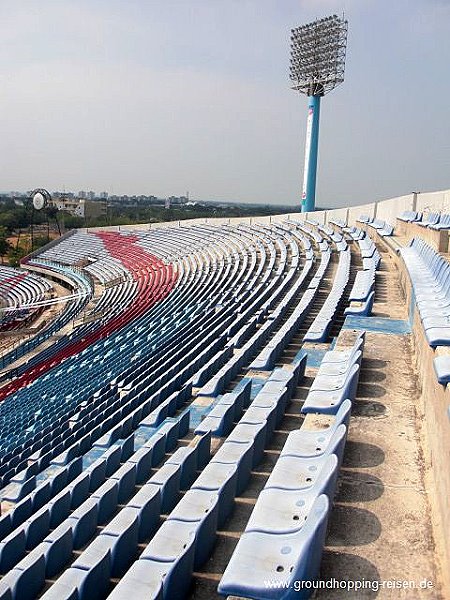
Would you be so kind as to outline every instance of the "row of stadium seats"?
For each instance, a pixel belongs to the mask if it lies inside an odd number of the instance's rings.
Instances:
[[[93,362],[89,361],[89,362],[89,366],[84,368],[85,372],[83,376],[83,379],[84,383],[87,383],[87,379],[86,375],[88,374],[88,371],[95,368],[95,362]],[[65,362],[65,366],[62,372],[63,372],[64,376],[64,383],[66,383],[68,373],[71,373],[70,368],[70,367],[67,360]],[[136,339],[131,341],[133,342],[130,349],[133,353],[135,353]],[[52,380],[56,382],[58,377],[59,373],[60,372],[56,373],[52,373]],[[27,415],[24,418],[24,423],[28,423],[30,426],[29,419],[29,414],[27,411]],[[29,392],[25,395],[27,396],[27,400],[26,404],[29,409],[30,406],[30,402],[28,396],[29,396]],[[80,358],[81,364],[85,364],[87,361],[82,359],[84,359],[83,353]],[[18,406],[17,405],[21,403],[16,401],[14,410],[17,414],[18,410]],[[88,353],[95,350],[95,348],[90,347],[92,348],[88,349]],[[75,406],[77,402],[76,396],[75,398],[73,398],[74,402]],[[107,351],[105,359],[110,358],[110,356],[108,356],[108,352]],[[39,397],[38,404],[42,401]],[[273,255],[273,262],[275,259],[275,255]],[[145,327],[142,327],[143,331],[145,331]],[[0,408],[5,409],[5,405]],[[137,333],[141,334],[141,330]],[[141,336],[139,334],[138,340]],[[109,343],[110,341],[111,340],[106,341]],[[150,360],[149,362],[148,360],[149,364],[151,364]],[[220,274],[219,270],[217,273]],[[112,362],[111,360],[107,362]],[[100,361],[103,363],[103,360]],[[61,398],[64,400],[64,397]],[[141,349],[141,350],[145,348],[145,347]],[[119,367],[119,365],[115,364]],[[28,428],[31,429],[31,427]],[[45,388],[45,383],[44,386]],[[73,385],[72,388],[73,390]]]
[[[392,235],[394,231],[394,227],[388,223],[384,221],[379,219],[373,218],[367,215],[360,215],[357,221],[366,225],[374,229],[383,237]]]
[[[215,360],[233,338],[237,349],[250,341],[247,365],[257,348],[263,348],[265,337],[255,336],[253,317],[257,314],[261,324],[271,321],[272,311],[280,309],[294,286],[306,272],[299,261],[304,252],[314,255],[305,235],[292,224],[273,227],[221,227],[221,247],[205,240],[206,236],[217,239],[216,228],[202,227],[195,230],[196,252],[182,255],[182,245],[178,244],[177,277],[174,289],[164,300],[109,334],[107,338],[90,344],[29,383],[26,389],[16,391],[2,402],[4,437],[0,467],[6,486],[2,491],[2,507],[9,508],[1,518],[3,564],[10,570],[11,582],[9,588],[15,597],[16,580],[25,581],[30,577],[31,562],[41,575],[32,575],[42,588],[42,564],[47,581],[45,561],[39,553],[29,558],[40,544],[48,545],[54,532],[58,514],[61,496],[78,497],[63,522],[79,523],[75,538],[86,543],[80,532],[91,522],[91,509],[73,514],[82,495],[78,478],[94,478],[97,483],[87,486],[103,485],[94,458],[108,465],[109,480],[129,461],[130,439],[133,435],[133,451],[141,453],[133,464],[139,464],[140,478],[146,474],[147,451],[141,449],[150,439],[144,430],[157,434],[175,416],[173,409],[180,410],[176,399],[189,387],[189,382],[209,364],[208,378],[214,377],[220,367]],[[191,228],[181,228],[165,236],[165,248],[170,237],[173,247],[182,236],[185,247]],[[80,563],[65,572],[82,579],[87,571]],[[276,335],[283,322],[281,318],[269,335]],[[138,239],[130,244],[141,244],[149,234],[141,234]],[[248,424],[242,422],[241,436],[248,430]],[[261,434],[257,439],[257,455],[260,451]],[[17,560],[23,550],[24,538],[26,556]],[[113,543],[111,538],[95,544]],[[276,422],[267,414],[271,427]],[[122,536],[117,536],[117,543],[122,545]],[[131,477],[124,468],[123,478]],[[54,519],[47,529],[47,519]]]
[[[426,214],[414,211],[405,211],[396,218],[405,222],[415,223],[420,226],[436,230],[441,230],[450,229],[450,214],[443,214],[436,212],[430,212]]]
[[[388,235],[386,223],[371,219],[371,228],[349,227],[340,219],[326,225],[289,219],[272,224],[175,226],[127,232],[78,232],[30,260],[30,264],[75,275],[90,286],[82,301],[91,301],[84,321],[20,367],[13,385],[0,388],[0,474],[1,478],[0,557],[0,598],[93,599],[107,598],[181,598],[187,596],[193,575],[212,555],[217,532],[225,527],[237,497],[243,494],[274,433],[281,426],[288,404],[305,372],[308,347],[288,362],[285,352],[302,330],[302,341],[326,348],[342,314],[365,315],[371,313],[381,256],[370,236],[376,232]],[[288,436],[220,583],[219,592],[253,598],[271,597],[264,580],[309,581],[318,575],[327,522],[347,433],[351,402],[356,394],[365,336],[356,333],[351,345],[344,342],[326,352],[302,405],[303,425]],[[436,314],[447,310],[448,262],[418,239],[400,253],[411,274],[424,328],[432,338]],[[439,382],[450,372],[443,356],[435,358]],[[310,420],[322,415],[329,427],[312,429]],[[308,597],[291,588],[285,597]]]
[[[409,273],[416,303],[428,343],[433,347],[450,344],[450,263],[441,255],[434,250],[420,238],[415,238],[408,247],[402,248],[400,252]]]
[[[319,390],[330,398],[328,403],[313,406],[306,400],[301,412],[329,415],[330,409],[335,418],[326,429],[312,430],[304,426],[289,434],[278,459],[258,499],[219,585],[218,592],[225,596],[236,596],[260,600],[273,598],[273,590],[267,585],[268,581],[276,582],[284,592],[283,598],[306,598],[311,593],[306,588],[302,591],[293,588],[292,581],[309,582],[318,577],[328,518],[336,487],[337,476],[342,459],[350,415],[351,403],[356,393],[356,383],[340,401],[333,401],[336,375],[347,379],[355,368],[359,369],[364,343],[364,334],[356,334],[353,347],[326,352],[314,381],[310,394],[314,394]],[[118,600],[125,595],[114,597]]]
[[[49,323],[33,337],[27,340],[3,356],[0,360],[0,364],[2,368],[6,368],[13,363],[33,351],[61,330],[76,317],[89,301],[93,292],[92,285],[89,279],[78,271],[68,269],[58,264],[33,260],[33,264],[40,267],[44,267],[48,275],[57,278],[62,275],[66,281],[70,281],[71,288],[73,292],[73,299],[67,301],[63,310],[58,317]],[[18,369],[13,372],[14,375],[19,375],[36,363],[36,359],[32,362],[23,363]],[[48,350],[38,361],[43,359],[48,360],[49,354]]]
[[[48,280],[30,273],[2,265],[0,268],[0,330],[7,330],[23,326],[25,322],[34,316],[38,309],[33,309],[33,304],[41,301],[49,295],[53,287]]]

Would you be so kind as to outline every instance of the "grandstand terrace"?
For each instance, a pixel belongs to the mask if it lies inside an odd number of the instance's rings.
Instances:
[[[20,269],[0,268],[1,341],[27,329],[28,335],[2,347],[0,362],[0,600],[111,600],[244,598],[261,599],[320,598],[447,598],[450,593],[450,277],[449,255],[450,191],[409,195],[367,205],[324,211],[249,218],[209,219],[71,231],[24,259]],[[348,589],[325,587],[314,592],[312,582],[349,581]],[[417,588],[398,589],[398,582],[415,583]]]

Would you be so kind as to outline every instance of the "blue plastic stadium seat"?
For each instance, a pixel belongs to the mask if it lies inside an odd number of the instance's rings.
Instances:
[[[45,556],[45,574],[47,579],[53,578],[56,574],[60,572],[67,563],[72,555],[73,547],[73,532],[71,523],[65,522],[49,534],[39,547],[41,547]]]
[[[318,577],[324,542],[329,508],[329,501],[325,495],[321,495],[316,500],[302,528],[293,533],[281,534],[254,532],[244,532],[239,540],[218,587],[219,593],[224,596],[239,596],[259,600],[308,598],[311,592],[310,588],[299,592],[288,582],[299,581],[313,581]],[[276,588],[267,586],[267,581],[275,581],[288,584],[285,589],[282,585]]]
[[[119,496],[119,485],[117,481],[111,479],[106,481],[90,496],[97,501],[98,513],[98,525],[104,525],[114,513],[117,507]]]
[[[266,441],[267,422],[262,422],[254,424],[250,424],[240,423],[233,429],[232,433],[228,436],[227,441],[248,444],[250,441],[253,445],[253,467],[255,467],[263,458]]]
[[[156,583],[158,573],[163,584],[164,598],[181,598],[185,596],[190,586],[194,564],[196,532],[196,523],[172,520],[164,522],[153,539],[144,550],[140,557],[140,561],[145,561],[149,572],[154,574],[151,579]],[[155,593],[155,588],[148,590],[150,596]]]
[[[152,447],[146,447],[144,446],[135,452],[127,461],[136,464],[136,484],[140,485],[146,481],[149,477],[151,472],[152,464],[152,454],[153,450]]]
[[[233,509],[237,486],[238,476],[237,465],[233,464],[210,463],[202,472],[190,488],[211,491],[215,491],[219,497],[218,526],[221,527]]]
[[[128,507],[136,508],[138,511],[138,539],[139,543],[151,537],[154,533],[159,525],[161,509],[161,489],[158,485],[147,483],[131,498],[127,504]]]
[[[127,506],[116,515],[116,516],[102,531],[99,538],[107,537],[111,553],[111,577],[117,577],[122,576],[132,561],[137,552],[138,546],[139,520],[139,509]],[[93,543],[97,541],[98,537]]]
[[[218,519],[218,508],[219,496],[213,491],[195,489],[187,492],[168,517],[168,521],[178,521],[191,523],[195,524],[196,532],[194,568],[199,568],[208,558],[211,553],[215,541]]]
[[[86,471],[67,486],[66,490],[70,492],[70,507],[73,511],[77,508],[88,498],[90,489],[91,479],[91,475],[89,471]],[[94,488],[97,489],[98,485]]]
[[[305,458],[319,456],[332,452],[338,457],[339,463],[342,461],[347,432],[346,426],[341,424],[336,427],[332,424],[329,428],[322,431],[318,430],[307,430],[303,427],[290,433],[282,449],[280,456],[296,456]]]
[[[400,251],[411,280],[415,295],[416,303],[421,319],[426,338],[430,346],[435,347],[442,345],[450,346],[450,266],[447,260],[436,252],[422,240],[414,238],[409,247],[404,247]]]
[[[422,213],[410,210],[406,210],[398,216],[397,219],[407,222],[413,222],[420,221],[422,217]]]
[[[117,481],[119,486],[118,495],[118,500],[119,504],[125,503],[132,494],[136,484],[136,476],[137,472],[136,465],[132,463],[124,463],[111,477],[111,479]]]
[[[446,385],[450,383],[450,355],[441,355],[434,358],[433,363],[434,368],[439,384]]]
[[[157,432],[150,439],[145,445],[145,447],[152,448],[152,467],[156,467],[163,459],[165,454],[166,446],[166,436]]]
[[[87,543],[93,536],[96,530],[98,519],[98,499],[89,498],[79,508],[74,511],[66,521],[68,523],[72,526],[73,534],[73,544],[75,550],[79,549]]]
[[[181,466],[180,489],[184,490],[188,489],[194,480],[196,475],[198,455],[198,450],[197,446],[182,446],[176,450],[172,456],[166,461],[166,464],[177,464]]]
[[[352,302],[350,306],[345,309],[344,314],[349,315],[370,316],[371,314],[375,297],[375,291],[371,291],[366,300],[358,302]]]
[[[245,530],[246,532],[254,531],[283,534],[295,532],[302,528],[318,496],[325,493],[330,499],[330,490],[335,489],[338,472],[338,465],[335,455],[331,455],[327,459],[312,487],[306,489],[292,490],[266,487],[260,493]]]
[[[111,566],[111,557],[109,548],[100,548],[91,544],[78,558],[69,569],[65,571],[42,597],[46,600],[99,600],[105,597],[109,588],[109,577]]]
[[[328,470],[330,463],[330,454],[326,453],[318,457],[308,458],[286,455],[279,458],[265,485],[265,489],[276,488],[288,490],[306,490],[312,487],[321,476],[322,469]],[[328,486],[325,493],[332,499],[334,495],[335,487],[335,482],[330,477]],[[335,465],[334,469],[337,471],[338,460],[336,456],[331,454],[332,460]]]
[[[240,426],[245,425],[255,425],[266,424],[266,435],[264,445],[270,440],[276,427],[278,408],[276,401],[270,400],[264,408],[255,406],[256,399],[245,412],[239,423]]]
[[[226,440],[213,457],[210,463],[216,463],[236,465],[238,469],[238,477],[236,493],[238,496],[244,491],[247,486],[250,477],[253,461],[253,457],[254,451],[252,441],[244,442],[238,442]]]
[[[11,514],[10,513],[6,513],[0,517],[0,540],[3,540],[12,530]]]
[[[45,580],[45,558],[42,552],[30,554],[26,557],[2,579],[2,583],[8,586],[11,591],[12,600],[34,600],[44,586]],[[0,588],[0,598],[2,597]]]
[[[27,520],[23,526],[26,534],[26,547],[28,551],[36,547],[46,536],[49,532],[50,526],[50,512],[48,508],[44,507]]]
[[[158,570],[153,570],[149,568],[149,562],[146,560],[138,560],[133,564],[108,597],[108,600],[163,600],[163,589],[161,572]]]
[[[159,487],[161,491],[161,511],[164,513],[169,513],[178,501],[180,486],[181,472],[181,468],[179,464],[175,464],[165,463],[150,479],[148,483]]]
[[[359,364],[354,364],[345,375],[329,376],[317,377],[301,409],[301,413],[309,413],[336,414],[343,401],[347,399],[353,400],[355,397],[359,376]],[[317,388],[314,386],[317,380]]]
[[[178,442],[179,432],[179,422],[177,421],[168,422],[164,423],[158,431],[159,435],[164,435],[166,438],[166,443],[165,452],[171,452],[175,448]]]
[[[24,528],[21,528],[14,531],[4,538],[0,543],[0,574],[5,574],[21,560],[25,554],[26,548],[26,537]]]
[[[106,473],[107,461],[102,459],[92,465],[89,469],[89,491],[92,492],[96,490],[104,481],[106,477]]]
[[[219,437],[227,436],[230,432],[233,426],[233,422],[235,411],[233,404],[226,404],[218,403],[207,415],[203,421],[196,427],[194,433],[200,435],[208,431],[211,431],[212,435]]]

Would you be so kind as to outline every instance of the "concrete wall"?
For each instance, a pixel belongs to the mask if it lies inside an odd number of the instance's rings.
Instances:
[[[344,222],[347,223],[347,221],[349,210],[348,208],[341,208],[339,209],[335,209],[327,211],[326,212],[326,221],[328,222],[331,220],[339,220]]]
[[[369,204],[361,205],[357,206],[353,206],[349,207],[348,222],[349,226],[355,225],[356,221],[360,215],[364,214],[370,217],[375,217],[376,213],[376,203],[371,203]]]
[[[406,210],[413,210],[413,194],[408,195],[386,200],[376,203],[377,207],[376,215],[377,219],[383,220],[388,222],[395,227],[396,221],[396,217]]]
[[[434,212],[439,211],[446,212],[450,212],[450,190],[446,190],[442,191],[425,193],[421,193],[417,195],[417,206],[416,210],[421,211],[429,211]]]
[[[249,224],[256,223],[267,224],[292,219],[303,221],[307,219],[312,219],[322,224],[327,222],[331,219],[347,220],[347,225],[354,225],[361,214],[387,221],[395,226],[397,216],[406,210],[414,210],[414,193],[367,204],[329,210],[306,213],[292,213],[280,215],[258,217],[208,218],[183,220],[182,225],[215,224],[219,225],[244,223]],[[421,211],[428,210],[446,212],[450,212],[450,189],[436,192],[418,193],[415,210]],[[90,228],[85,231],[109,230],[116,231],[138,230],[179,226],[179,221],[172,222],[131,225],[116,227],[106,227]]]

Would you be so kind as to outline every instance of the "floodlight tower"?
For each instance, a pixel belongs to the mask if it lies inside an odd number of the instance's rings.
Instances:
[[[309,97],[305,151],[304,174],[301,205],[302,213],[315,210],[315,197],[318,145],[320,102],[320,98],[344,81],[345,62],[348,21],[335,15],[315,20],[315,21],[291,30],[290,78],[292,82],[291,88]]]

